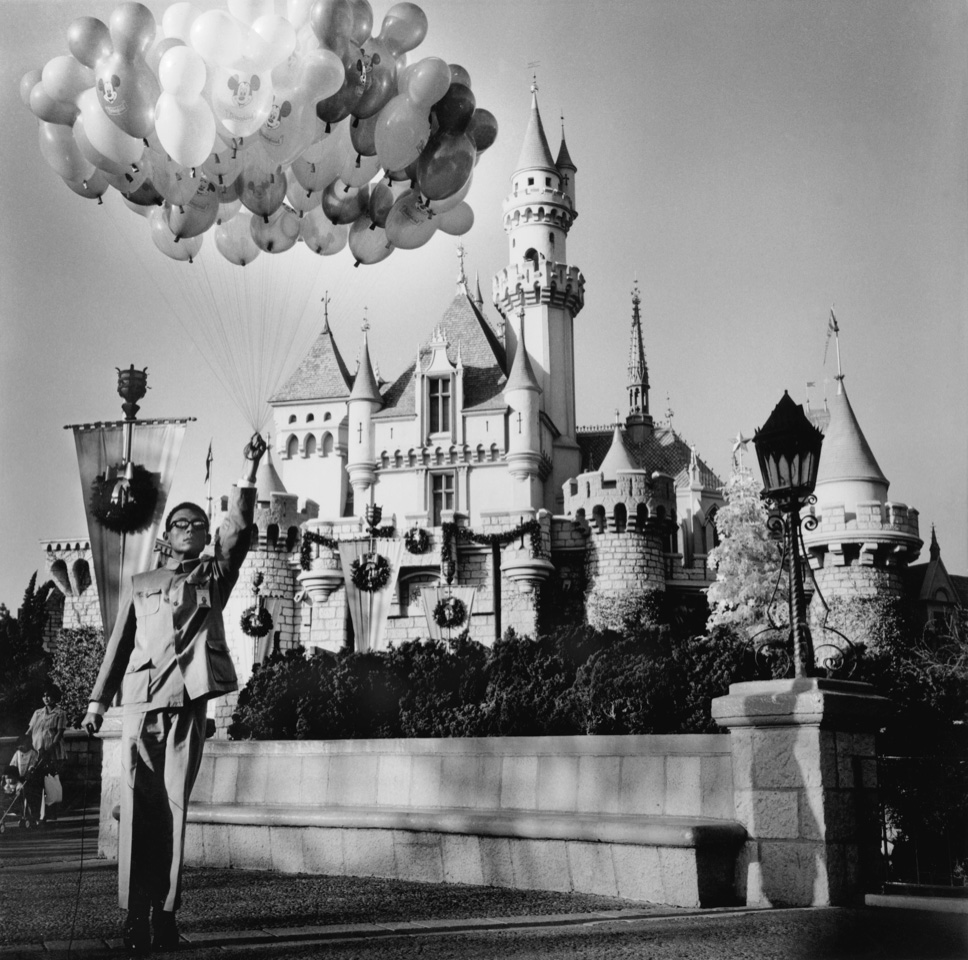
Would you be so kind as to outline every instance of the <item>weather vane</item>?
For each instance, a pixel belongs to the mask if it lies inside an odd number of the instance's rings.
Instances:
[[[361,325],[361,330],[366,333],[370,328],[370,323],[368,319],[367,313],[368,307],[364,305],[363,312],[364,316]]]
[[[536,68],[540,65],[540,61],[532,61],[527,64],[527,69],[532,70],[532,77],[531,92],[535,94],[538,90],[538,86],[536,74]]]

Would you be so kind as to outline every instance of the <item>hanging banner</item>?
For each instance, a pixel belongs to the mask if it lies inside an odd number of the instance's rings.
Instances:
[[[433,640],[446,640],[459,635],[469,628],[477,588],[470,586],[449,586],[445,584],[424,587],[421,592],[421,597],[427,622],[429,638]]]
[[[384,640],[386,626],[398,577],[403,544],[401,539],[339,541],[339,549],[348,605],[355,636],[355,649],[358,653],[386,649]],[[371,553],[386,560],[389,566],[389,573],[385,583],[377,589],[362,589],[353,581],[353,565],[355,560],[366,568],[368,558]],[[378,562],[371,561],[370,565],[378,579],[382,579],[376,571]]]
[[[93,570],[99,596],[102,625],[106,637],[110,635],[118,612],[121,589],[132,575],[152,569],[155,546],[165,515],[167,500],[187,423],[193,418],[180,419],[120,421],[116,422],[70,425],[64,428],[73,430],[92,555]],[[131,430],[129,461],[134,467],[130,480],[133,490],[148,490],[148,480],[154,488],[144,501],[151,509],[134,519],[138,528],[124,533],[104,524],[104,511],[118,482],[125,480],[124,433],[129,426]]]

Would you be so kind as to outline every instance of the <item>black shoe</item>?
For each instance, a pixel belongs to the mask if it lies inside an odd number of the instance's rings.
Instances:
[[[177,949],[181,943],[174,912],[165,911],[156,906],[152,913],[152,925],[153,931],[152,948],[161,951],[169,951]]]
[[[149,920],[147,911],[135,910],[129,910],[123,928],[122,938],[125,948],[135,956],[145,956],[150,953],[151,947]]]

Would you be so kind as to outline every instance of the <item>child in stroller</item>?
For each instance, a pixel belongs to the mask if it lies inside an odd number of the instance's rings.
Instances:
[[[38,826],[40,811],[40,799],[43,788],[43,782],[39,773],[38,754],[28,742],[20,746],[3,772],[0,782],[0,788],[5,806],[0,822],[0,834],[4,831],[8,820],[16,822],[21,828],[29,828]]]

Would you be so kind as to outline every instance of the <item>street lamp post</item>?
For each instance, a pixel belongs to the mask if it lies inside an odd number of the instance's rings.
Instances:
[[[807,615],[799,546],[801,521],[800,512],[803,505],[811,500],[816,481],[823,435],[807,418],[801,406],[795,403],[786,391],[763,427],[755,432],[753,439],[764,484],[763,498],[774,502],[779,509],[789,574],[789,616],[792,635],[795,677],[809,677],[815,673],[814,650]]]

